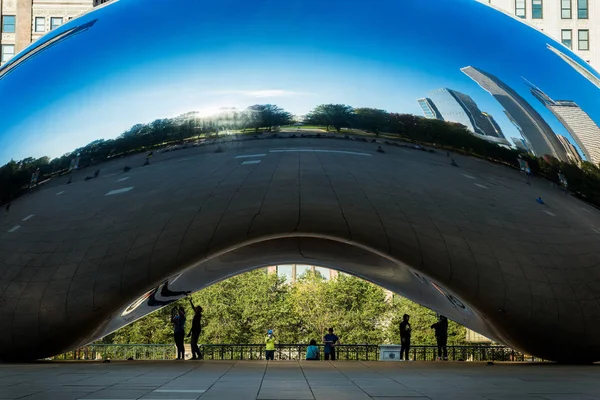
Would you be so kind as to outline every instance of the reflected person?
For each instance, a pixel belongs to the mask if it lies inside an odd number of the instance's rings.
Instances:
[[[411,326],[409,322],[410,317],[408,314],[404,314],[403,319],[399,326],[400,330],[401,349],[400,354],[400,359],[407,361],[409,360],[409,355],[411,336],[412,331]]]
[[[198,344],[199,337],[201,333],[201,323],[203,308],[200,306],[195,306],[191,298],[189,298],[189,301],[193,310],[194,310],[194,315],[191,328],[187,336],[190,337],[191,335],[191,339],[190,343],[192,352],[192,360],[202,359],[202,357]]]
[[[437,360],[448,360],[447,351],[448,329],[448,321],[446,317],[440,314],[438,322],[435,323],[430,327],[435,330],[435,334],[437,343]]]
[[[185,327],[186,319],[184,307],[174,308],[171,320],[174,330],[174,338],[177,349],[177,360],[185,360],[185,350],[184,343]]]

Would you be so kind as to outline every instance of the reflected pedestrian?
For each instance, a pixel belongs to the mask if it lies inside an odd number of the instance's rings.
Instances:
[[[435,330],[435,334],[437,343],[437,360],[448,360],[447,351],[448,327],[448,321],[446,317],[440,314],[438,322],[437,322],[430,327]]]
[[[306,360],[320,360],[320,354],[318,346],[316,344],[316,340],[312,339],[310,342],[309,346],[307,348],[306,356]]]
[[[404,314],[403,319],[399,326],[400,330],[401,347],[400,358],[402,360],[409,361],[409,355],[411,336],[412,331],[411,326],[409,322],[410,317],[408,314]]]
[[[185,326],[186,320],[185,311],[182,306],[173,310],[174,311],[171,320],[173,324],[174,332],[174,338],[177,349],[177,360],[184,360],[185,358],[184,335],[185,337]]]
[[[192,338],[190,342],[192,353],[192,360],[198,359],[202,359],[202,357],[198,344],[199,337],[201,333],[201,324],[202,314],[203,310],[201,306],[194,306],[192,299],[189,299],[192,308],[194,311],[194,315],[191,328],[187,336]]]
[[[335,345],[339,344],[339,340],[338,336],[334,334],[334,329],[329,327],[328,334],[324,335],[324,339],[325,349],[324,347],[325,360],[336,360],[336,352]]]
[[[273,333],[273,330],[268,330],[267,336],[265,340],[266,360],[274,360],[275,346],[275,340],[276,340]]]

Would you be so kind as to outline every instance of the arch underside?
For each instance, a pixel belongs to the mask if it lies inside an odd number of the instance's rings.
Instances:
[[[5,359],[46,357],[99,338],[156,309],[161,304],[135,301],[170,279],[169,289],[194,291],[235,274],[263,266],[287,263],[316,264],[360,276],[428,307],[483,334],[514,347],[551,360],[587,361],[600,359],[600,316],[594,284],[599,277],[597,235],[591,228],[600,225],[599,212],[539,181],[528,187],[517,171],[471,158],[454,155],[460,168],[452,167],[446,155],[386,146],[386,154],[376,153],[376,144],[325,139],[274,139],[231,144],[222,154],[209,147],[155,155],[151,165],[126,172],[128,193],[106,196],[120,176],[72,184],[65,195],[55,196],[65,182],[51,182],[42,190],[15,202],[10,216],[1,221],[0,254],[4,285],[0,297],[3,319],[8,322],[0,333],[0,356]],[[123,165],[142,166],[143,154],[102,165],[102,175],[122,170]],[[19,213],[36,214],[32,222],[9,234],[7,229]],[[259,164],[243,164],[237,155],[264,153]],[[534,199],[541,195],[547,202],[544,210]]]

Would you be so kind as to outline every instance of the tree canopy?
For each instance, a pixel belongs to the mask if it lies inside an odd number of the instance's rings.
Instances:
[[[383,288],[356,277],[340,274],[336,279],[326,280],[317,272],[308,272],[293,284],[286,284],[283,277],[267,273],[263,268],[239,275],[213,285],[192,295],[193,302],[204,307],[203,324],[200,342],[205,344],[234,343],[239,344],[262,343],[267,329],[273,329],[280,343],[308,343],[312,338],[320,342],[327,328],[333,327],[344,344],[364,344],[399,343],[398,326],[403,313],[411,314],[415,344],[435,344],[435,338],[431,326],[436,320],[435,312],[400,297],[388,298]],[[187,299],[183,299],[123,328],[103,339],[104,343],[170,343],[172,339],[172,329],[170,321],[172,307],[184,306],[188,315],[188,330],[191,323],[192,310]],[[465,328],[451,321],[449,329],[449,344],[465,344]]]

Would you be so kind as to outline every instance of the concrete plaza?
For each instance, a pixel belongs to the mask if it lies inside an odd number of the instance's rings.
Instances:
[[[32,364],[0,364],[0,399],[102,400],[115,399],[216,399],[220,400],[269,399],[342,399],[346,400],[391,399],[508,399],[512,400],[531,399],[565,400],[586,399],[600,399],[600,366],[565,366],[550,364],[498,364],[489,366],[483,363],[433,362],[308,362],[222,361],[207,362],[145,361],[124,361],[108,363],[84,362],[43,362]]]

